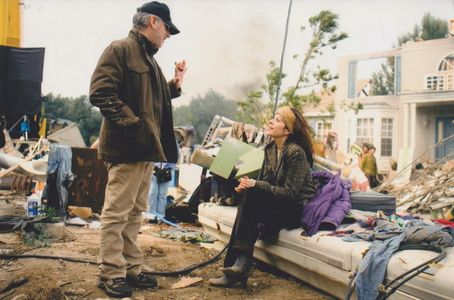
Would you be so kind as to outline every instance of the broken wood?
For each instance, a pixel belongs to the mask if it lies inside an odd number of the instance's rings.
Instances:
[[[173,284],[171,288],[174,289],[184,288],[190,286],[197,284],[203,281],[203,278],[199,277],[182,277],[179,281]]]
[[[39,149],[40,149],[41,145],[40,145],[43,139],[43,137],[41,137],[38,141],[33,147],[30,152],[29,156],[22,161],[23,162],[31,161],[34,158],[36,150]],[[4,170],[0,171],[0,178],[1,178],[17,169],[19,167],[19,163],[15,165],[10,167]]]
[[[395,196],[397,200],[397,206],[408,205],[407,211],[411,213],[428,213],[440,206],[447,206],[444,204],[454,197],[454,169],[452,166],[454,162],[450,156],[448,156],[434,164],[424,163],[424,168],[414,171],[410,182],[403,185],[394,185],[387,183],[381,185],[379,191],[384,191]]]

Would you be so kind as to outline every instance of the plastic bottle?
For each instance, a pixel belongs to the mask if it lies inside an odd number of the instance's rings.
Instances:
[[[31,194],[27,199],[27,215],[30,217],[37,216],[38,214],[38,209],[41,204],[41,196],[40,196],[36,194]]]

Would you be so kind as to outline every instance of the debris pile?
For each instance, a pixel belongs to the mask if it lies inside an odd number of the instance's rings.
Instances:
[[[392,180],[384,183],[377,191],[386,192],[395,196],[397,199],[397,206],[408,206],[407,211],[411,213],[429,213],[436,209],[445,206],[451,206],[451,202],[454,201],[454,160],[447,160],[445,159],[433,164],[425,163],[421,163],[417,164],[408,183],[402,184]]]

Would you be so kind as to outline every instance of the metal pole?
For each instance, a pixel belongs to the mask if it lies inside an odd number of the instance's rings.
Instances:
[[[283,42],[283,46],[281,54],[280,64],[279,71],[278,83],[276,93],[276,97],[273,112],[273,116],[275,112],[277,107],[281,82],[282,77],[282,73],[283,63],[287,39],[289,22],[293,0],[290,0],[289,5],[286,23],[284,40]]]

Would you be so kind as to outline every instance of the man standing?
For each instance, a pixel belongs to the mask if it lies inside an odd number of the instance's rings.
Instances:
[[[142,5],[133,18],[133,27],[126,38],[114,42],[108,46],[101,56],[92,76],[90,90],[90,102],[99,108],[103,116],[99,140],[98,157],[106,162],[108,173],[108,180],[105,193],[105,201],[101,216],[100,249],[98,261],[100,270],[98,286],[111,297],[129,297],[132,293],[131,287],[152,288],[157,286],[157,281],[154,277],[143,272],[143,254],[136,241],[141,222],[142,212],[146,210],[148,193],[153,167],[153,161],[177,162],[177,151],[173,129],[171,99],[181,95],[181,85],[186,69],[185,61],[176,64],[174,79],[167,82],[154,56],[167,38],[180,32],[172,22],[168,5],[154,1]]]

